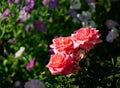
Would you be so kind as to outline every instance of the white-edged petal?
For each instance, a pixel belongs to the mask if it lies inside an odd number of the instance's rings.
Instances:
[[[25,47],[20,47],[20,48],[15,54],[15,58],[20,57],[24,51],[25,49]]]

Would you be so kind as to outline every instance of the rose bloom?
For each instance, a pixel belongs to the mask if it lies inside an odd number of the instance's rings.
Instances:
[[[55,53],[62,52],[63,52],[63,51],[68,53],[73,50],[73,40],[72,42],[71,37],[60,37],[53,39],[53,44],[50,45],[50,48],[53,48],[53,50]]]
[[[73,49],[75,50],[71,52],[70,56],[74,59],[74,63],[73,68],[74,69],[73,72],[78,71],[81,69],[80,64],[79,66],[79,61],[84,58],[86,51],[81,49],[75,48],[77,49]]]
[[[79,49],[77,48],[73,50],[70,55],[77,63],[78,61],[79,63],[80,59],[84,58],[86,52],[84,51],[86,50]]]
[[[95,29],[97,28],[93,28],[88,27],[84,28],[81,28],[74,32],[76,33],[72,34],[72,38],[73,40],[75,49],[77,47],[78,47],[88,50],[89,50],[96,44],[101,42],[103,41],[99,39],[100,35],[98,30]]]
[[[73,72],[74,59],[69,55],[64,53],[56,53],[58,54],[51,55],[50,61],[49,62],[46,67],[49,68],[50,71],[52,75],[61,74],[69,74]]]

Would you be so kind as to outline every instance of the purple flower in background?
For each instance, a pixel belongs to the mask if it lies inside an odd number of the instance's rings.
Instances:
[[[25,0],[25,3],[28,5],[24,6],[23,10],[24,9],[26,11],[27,11],[31,10],[34,6],[35,5],[34,0]]]
[[[19,14],[19,19],[23,21],[26,21],[27,19],[27,12],[23,10],[21,10]]]
[[[20,0],[16,0],[13,2],[18,3],[19,3]]]
[[[17,80],[17,82],[16,80],[14,84],[15,88],[23,88],[23,86],[21,82],[22,81]]]
[[[29,25],[26,26],[26,31],[29,32],[30,32],[31,28],[31,26]]]
[[[59,5],[59,1],[57,0],[49,0],[48,7],[50,10],[54,9],[55,8]]]
[[[34,6],[35,5],[34,0],[30,0],[30,8],[32,9]]]
[[[7,17],[9,15],[10,11],[11,10],[7,8],[3,13],[2,15],[3,17]]]
[[[29,3],[30,2],[35,0],[25,0],[25,2]]]
[[[115,39],[119,36],[118,30],[116,28],[112,28],[108,33],[106,37],[106,41],[110,43],[112,43],[114,40]]]
[[[109,29],[115,28],[113,27],[118,26],[120,25],[115,21],[111,20],[107,20],[105,25],[107,25],[105,26]]]
[[[57,0],[42,0],[43,5],[48,5],[48,8],[51,10],[55,8],[59,5],[59,1]]]
[[[45,23],[43,21],[37,20],[34,22],[34,25],[35,29],[39,32],[45,29],[46,27]]]
[[[52,49],[49,50],[50,54],[54,54],[54,50]]]
[[[26,70],[28,70],[33,67],[35,60],[36,59],[31,59],[30,61],[26,66]]]
[[[18,41],[14,39],[10,39],[9,38],[8,43],[16,43]]]
[[[7,0],[8,3],[12,3],[12,0]]]
[[[28,11],[31,10],[30,6],[24,6],[23,9],[24,11]]]
[[[30,14],[29,14],[25,11],[23,9],[19,12],[19,16],[18,19],[23,22],[24,22],[31,17]]]
[[[91,13],[88,11],[84,11],[80,14],[77,14],[77,16],[80,20],[85,22],[91,19]]]
[[[42,81],[32,79],[32,80],[29,81],[25,83],[24,87],[27,88],[45,88],[45,84],[44,86],[43,82],[40,82]]]
[[[71,6],[68,11],[69,14],[74,18],[78,17],[77,16],[77,13]]]
[[[42,4],[44,5],[48,5],[49,1],[50,0],[42,0]]]

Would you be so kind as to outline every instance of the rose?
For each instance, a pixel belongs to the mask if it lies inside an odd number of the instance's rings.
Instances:
[[[73,50],[70,55],[71,55],[72,58],[77,62],[81,61],[79,60],[83,58],[84,58],[86,52],[84,51],[86,50],[82,50],[77,48]]]
[[[86,50],[79,49],[77,48],[73,50],[70,55],[72,55],[70,56],[74,59],[73,70],[74,68],[73,72],[78,71],[81,69],[80,64],[79,66],[79,61],[84,58],[86,52],[84,51]]]
[[[54,53],[57,53],[64,52],[68,53],[73,50],[74,46],[73,48],[74,44],[73,46],[73,40],[72,42],[71,37],[61,37],[53,39],[53,44],[50,45],[50,48],[53,48]]]
[[[97,28],[93,28],[88,27],[84,28],[81,28],[74,32],[76,33],[72,34],[72,39],[74,43],[74,48],[79,47],[84,49],[89,50],[96,44],[101,42],[103,41],[99,39],[100,35],[98,30],[95,29]]]
[[[70,55],[63,53],[61,53],[57,54],[59,53],[52,55],[51,56],[50,60],[46,67],[49,68],[50,71],[52,75],[61,74],[69,74],[73,72],[74,60]]]

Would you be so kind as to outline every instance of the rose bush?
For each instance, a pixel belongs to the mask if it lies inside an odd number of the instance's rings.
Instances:
[[[80,69],[79,63],[80,59],[82,59],[85,55],[86,51],[90,50],[95,44],[102,42],[103,41],[99,39],[100,35],[98,31],[94,28],[87,27],[85,28],[81,28],[78,30],[76,30],[74,34],[71,35],[73,36],[65,37],[60,37],[53,39],[53,44],[50,45],[50,48],[52,48],[54,52],[54,55],[51,55],[50,61],[47,66],[53,75],[61,73],[64,74],[69,74],[75,71],[81,70]],[[66,60],[66,56],[73,59],[70,59],[74,61],[74,63],[68,62],[69,60],[67,57],[68,61]],[[70,67],[71,67],[71,69],[67,69]],[[73,69],[74,67],[74,71]]]
[[[120,0],[1,0],[0,5],[0,88],[22,88],[27,87],[41,87],[39,82],[42,82],[46,88],[107,88],[119,88],[120,80],[120,52],[116,52],[120,50],[120,18],[119,13],[120,6],[119,4]],[[103,41],[100,45],[98,40]],[[52,70],[55,76],[51,75]],[[47,63],[50,65],[46,68]],[[56,64],[53,64],[56,59]],[[49,47],[50,44],[53,47]]]

